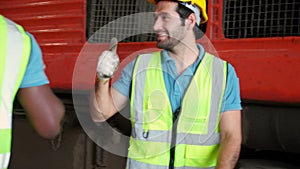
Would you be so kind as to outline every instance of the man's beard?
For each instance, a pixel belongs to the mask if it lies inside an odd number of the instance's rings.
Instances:
[[[176,45],[180,43],[180,41],[174,38],[168,38],[170,39],[165,39],[167,40],[157,42],[157,46],[158,48],[167,50],[171,51]]]

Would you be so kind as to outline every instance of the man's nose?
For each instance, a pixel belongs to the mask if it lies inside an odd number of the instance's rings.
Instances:
[[[162,24],[161,19],[157,18],[154,20],[153,29],[154,31],[158,31],[161,30],[162,26]]]

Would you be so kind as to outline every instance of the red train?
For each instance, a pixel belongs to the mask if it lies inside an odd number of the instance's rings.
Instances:
[[[256,0],[252,1],[242,0],[208,0],[207,12],[210,19],[207,24],[202,26],[206,36],[210,39],[219,56],[230,62],[235,68],[240,80],[241,94],[243,105],[243,147],[256,150],[267,150],[300,154],[300,126],[298,120],[300,116],[300,54],[300,3],[296,0],[286,0],[282,2],[278,0]],[[108,44],[92,36],[96,31],[119,18],[133,14],[152,11],[153,7],[144,0],[118,0],[114,1],[108,0],[13,0],[7,1],[1,0],[0,5],[0,13],[22,25],[35,36],[42,49],[45,62],[47,67],[46,72],[51,82],[52,88],[63,93],[69,93],[72,89],[79,90],[87,90],[92,88],[95,75],[95,69],[98,57],[102,50],[108,47]],[[150,34],[143,34],[122,39],[118,49],[121,60],[133,55],[137,51],[156,47]],[[125,29],[125,31],[138,29],[140,26]]]

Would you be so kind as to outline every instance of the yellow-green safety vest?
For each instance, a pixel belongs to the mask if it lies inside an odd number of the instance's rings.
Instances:
[[[137,58],[133,73],[130,105],[131,109],[131,116],[132,134],[130,138],[130,144],[128,152],[127,169],[138,169],[142,168],[153,169],[169,169],[170,165],[177,169],[212,169],[216,167],[220,145],[219,120],[223,96],[225,91],[227,74],[227,63],[219,58],[206,52],[196,71],[186,91],[181,104],[181,109],[177,120],[173,121],[173,115],[171,106],[166,89],[162,67],[160,51],[154,53],[141,55]],[[172,152],[171,148],[175,149],[175,153]]]
[[[10,157],[12,130],[11,128],[12,124],[12,117],[13,101],[21,83],[27,66],[30,55],[31,45],[30,38],[21,26],[8,19],[1,15],[0,16],[0,76],[0,169],[6,169],[8,166]]]

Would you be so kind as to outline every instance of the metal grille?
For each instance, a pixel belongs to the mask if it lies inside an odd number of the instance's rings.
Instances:
[[[153,13],[144,13],[147,12],[153,12],[155,6],[144,0],[90,0],[87,4],[87,31],[87,35],[89,39],[88,42],[108,42],[113,37],[117,37],[119,41],[126,42],[133,42],[154,41],[155,37],[152,30],[153,18]]]
[[[224,0],[223,21],[223,28],[225,37],[230,38],[249,38],[272,37],[295,36],[300,36],[300,0]]]

